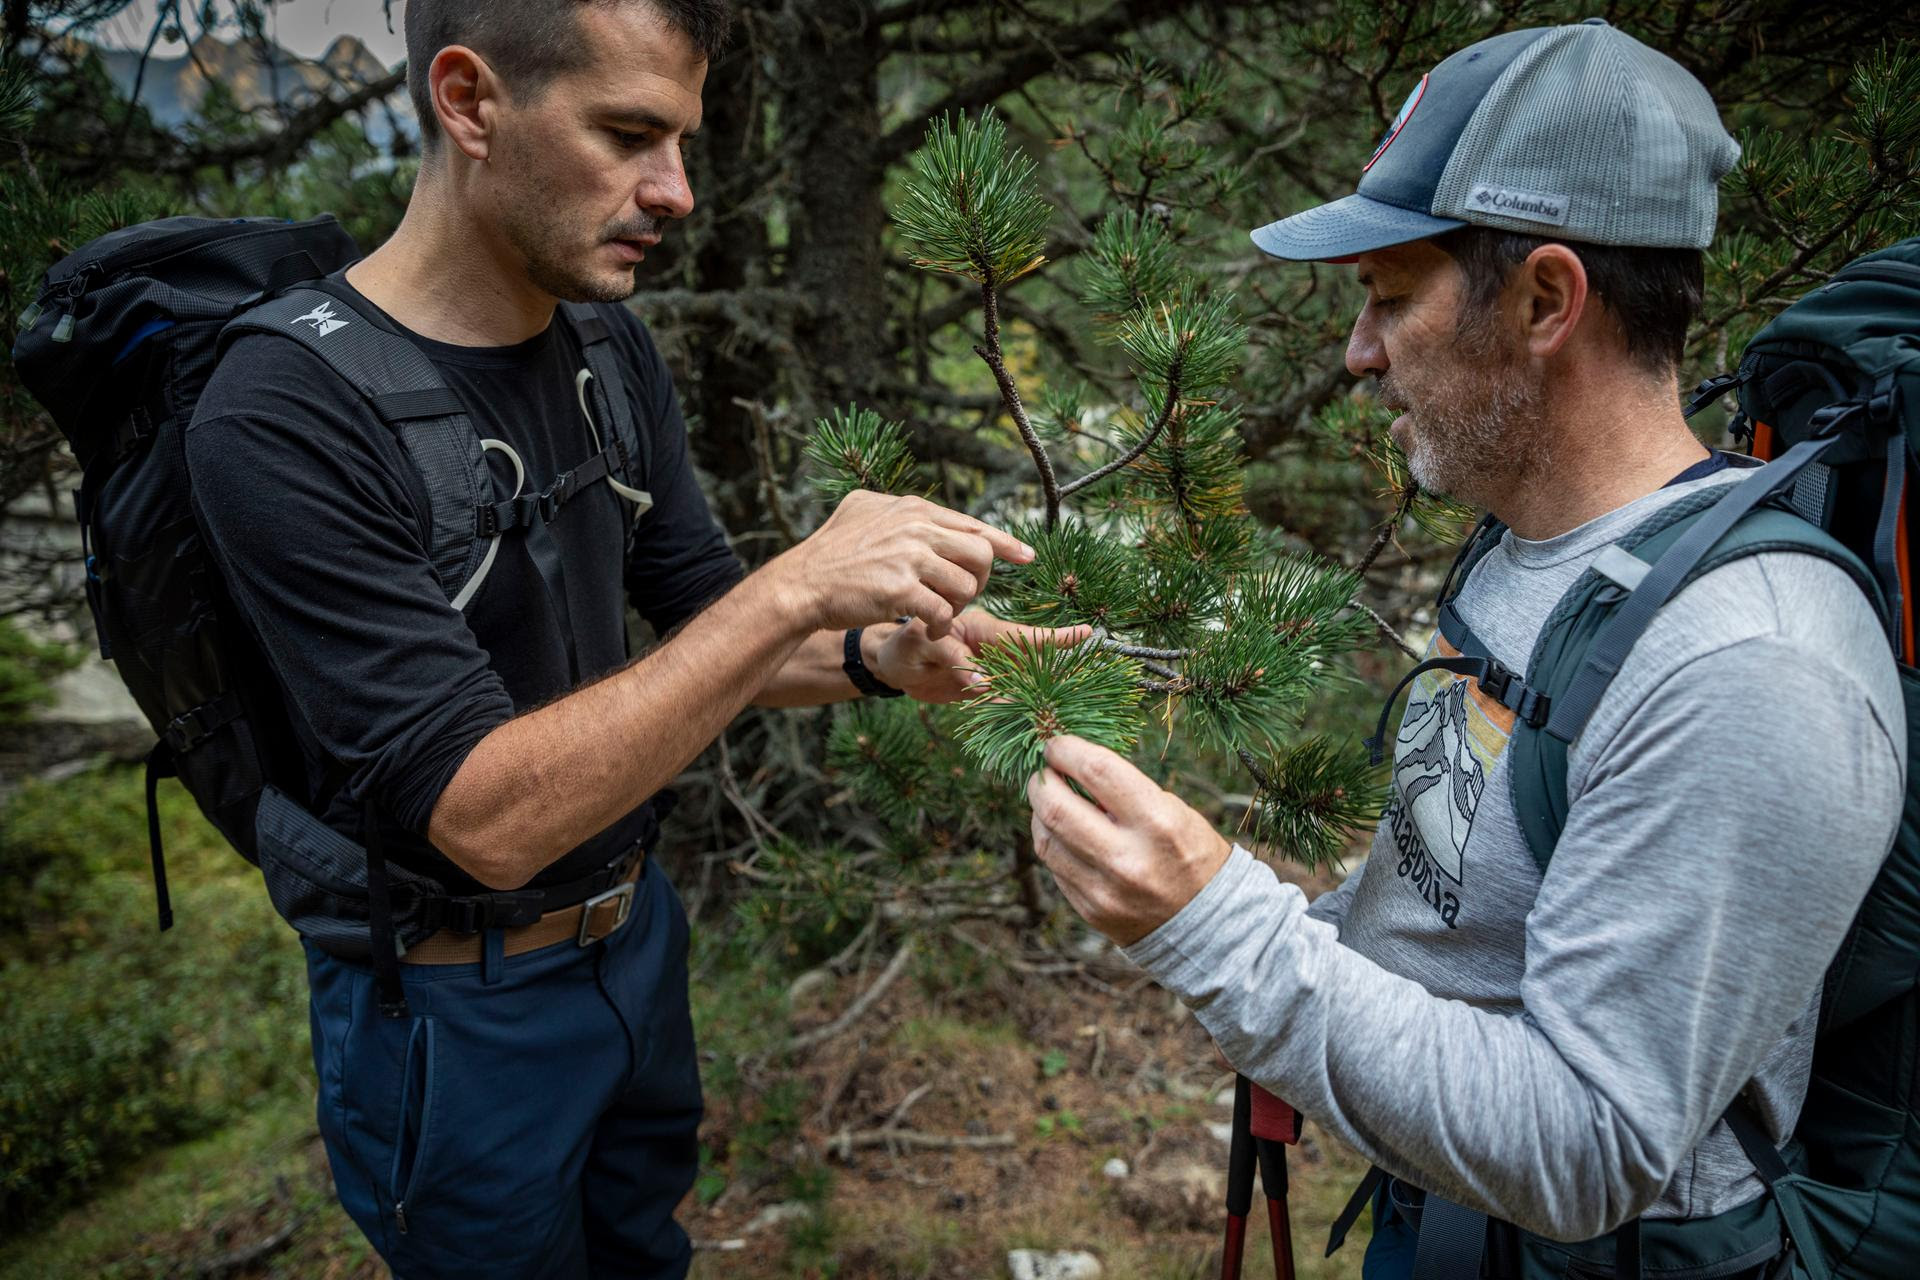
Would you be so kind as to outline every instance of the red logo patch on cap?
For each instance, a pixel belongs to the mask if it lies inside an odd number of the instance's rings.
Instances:
[[[1372,168],[1404,128],[1422,98],[1430,76],[1424,74],[1408,97],[1391,124],[1385,136],[1363,169],[1363,174]]]

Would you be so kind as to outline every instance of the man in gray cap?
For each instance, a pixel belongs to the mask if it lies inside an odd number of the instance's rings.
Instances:
[[[1502,761],[1515,714],[1471,679],[1435,669],[1415,683],[1393,747],[1392,795],[1365,866],[1313,904],[1120,757],[1074,738],[1055,739],[1030,787],[1037,847],[1075,908],[1192,1008],[1234,1067],[1313,1117],[1377,1164],[1368,1277],[1406,1275],[1455,1230],[1491,1276],[1514,1274],[1515,1229],[1571,1243],[1657,1220],[1736,1219],[1767,1192],[1722,1117],[1742,1090],[1776,1143],[1793,1128],[1806,1088],[1821,978],[1889,847],[1900,809],[1906,735],[1897,678],[1873,610],[1841,568],[1803,553],[1765,552],[1706,572],[1660,610],[1569,751],[1566,822],[1544,875],[1528,851]],[[1374,376],[1419,483],[1488,508],[1508,528],[1454,600],[1459,616],[1496,659],[1521,672],[1554,604],[1622,535],[1670,503],[1737,480],[1743,469],[1697,442],[1679,411],[1676,366],[1702,294],[1702,254],[1716,222],[1716,185],[1739,154],[1702,86],[1671,60],[1599,21],[1499,35],[1449,57],[1416,86],[1350,196],[1258,229],[1254,242],[1278,259],[1353,262],[1367,294],[1346,357],[1355,376]],[[1779,1249],[1776,1235],[1759,1249],[1690,1275],[1763,1275]]]

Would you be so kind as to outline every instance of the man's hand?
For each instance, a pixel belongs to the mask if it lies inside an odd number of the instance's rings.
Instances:
[[[1094,928],[1123,947],[1140,940],[1171,918],[1200,892],[1225,862],[1232,848],[1198,812],[1164,790],[1117,753],[1071,735],[1049,740],[1046,750],[1047,767],[1030,778],[1028,792],[1033,811],[1032,831],[1036,853],[1052,872],[1069,904]],[[1093,802],[1074,793],[1067,780],[1077,782]]]
[[[760,570],[782,593],[783,622],[802,630],[839,630],[873,624],[906,614],[923,621],[929,639],[946,638],[955,618],[984,588],[995,557],[1021,564],[1031,560],[1034,551],[1009,533],[922,499],[856,491],[847,496],[818,530]]]
[[[980,610],[971,610],[954,619],[949,633],[939,640],[930,637],[925,624],[915,619],[877,640],[871,631],[862,637],[869,650],[864,656],[869,669],[883,682],[924,703],[950,703],[966,697],[980,678],[969,666],[982,649],[1018,636],[1064,648],[1083,642],[1092,629],[1084,625],[1050,629],[1009,622]]]

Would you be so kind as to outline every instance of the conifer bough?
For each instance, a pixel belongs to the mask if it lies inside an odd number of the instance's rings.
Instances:
[[[1315,559],[1278,550],[1247,513],[1243,499],[1238,412],[1227,398],[1246,344],[1232,301],[1179,267],[1169,228],[1137,213],[1115,213],[1102,223],[1083,265],[1080,294],[1100,335],[1126,359],[1135,391],[1092,428],[1081,391],[1051,389],[1043,396],[1052,448],[1032,422],[1002,344],[998,293],[1006,283],[1040,267],[1051,209],[1038,193],[1033,160],[1008,147],[1004,123],[990,112],[935,123],[913,161],[894,218],[914,265],[967,279],[981,291],[982,336],[976,347],[1036,468],[1038,511],[995,513],[1037,552],[1026,566],[998,566],[986,592],[991,609],[1012,620],[1052,627],[1089,624],[1093,636],[1069,650],[1017,639],[978,656],[979,694],[953,713],[953,737],[978,769],[1003,784],[1019,784],[1042,764],[1046,740],[1069,733],[1126,753],[1136,745],[1151,716],[1254,778],[1253,826],[1289,855],[1313,863],[1336,854],[1350,830],[1375,818],[1382,795],[1358,750],[1343,755],[1321,739],[1289,750],[1286,741],[1311,690],[1335,674],[1334,659],[1370,640],[1371,624],[1351,611],[1358,576]],[[865,804],[893,822],[912,821],[925,795],[925,732],[901,713],[860,710],[844,717],[830,754]],[[818,422],[807,450],[820,496],[834,502],[856,487],[911,492],[915,471],[903,430],[866,409],[848,408]],[[1102,446],[1106,455],[1082,465],[1082,454]]]

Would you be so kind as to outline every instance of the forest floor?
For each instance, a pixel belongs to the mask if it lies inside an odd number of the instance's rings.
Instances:
[[[897,982],[842,1032],[795,1054],[787,1038],[834,1021],[885,970],[891,943],[804,979],[741,949],[696,919],[693,987],[709,1113],[702,1128],[702,1172],[679,1217],[697,1243],[694,1280],[728,1277],[1006,1277],[1009,1249],[1076,1250],[1096,1255],[1108,1280],[1195,1280],[1217,1274],[1231,1083],[1194,1018],[1097,940],[1067,929],[1047,957],[1020,952],[1013,933],[983,930],[921,942]],[[181,1132],[111,1162],[0,1241],[0,1280],[54,1277],[377,1277],[387,1272],[332,1198],[306,1061],[280,1061],[306,1049],[298,948],[266,907],[255,873],[216,845],[178,795],[168,805],[181,925],[161,940],[163,963],[206,983],[229,965],[248,964],[255,1003],[229,1036],[190,1011],[173,1011],[174,1086],[189,1078],[199,1117]],[[146,856],[134,777],[114,775],[31,790],[0,816],[0,837],[30,844],[55,828],[62,809],[85,795],[91,821],[108,845],[81,888],[38,885],[37,901],[67,902],[91,952],[137,900]],[[1310,1123],[1291,1157],[1293,1223],[1301,1278],[1358,1276],[1366,1223],[1335,1260],[1322,1259],[1326,1231],[1365,1164]],[[0,954],[0,994],[102,977],[44,936]],[[1264,1215],[1253,1215],[1247,1274],[1267,1273]],[[0,1132],[0,1163],[37,1136]],[[212,911],[241,921],[210,932],[202,923]],[[34,1121],[0,1106],[0,1126]]]

